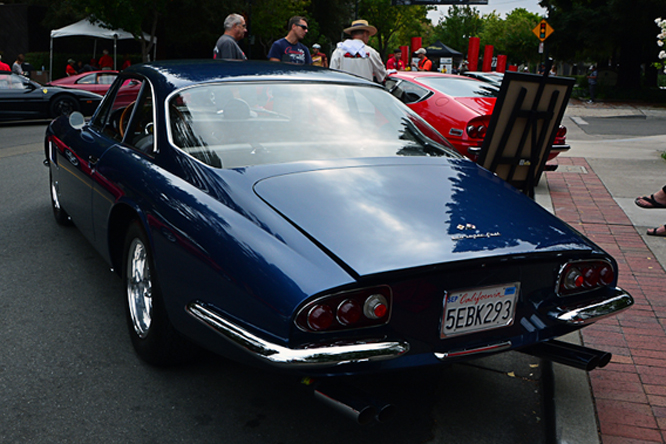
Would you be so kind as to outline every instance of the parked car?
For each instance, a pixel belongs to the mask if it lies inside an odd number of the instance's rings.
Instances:
[[[590,368],[608,363],[609,354],[585,348],[573,349],[553,339],[631,306],[633,298],[617,286],[618,265],[610,255],[518,191],[452,149],[447,141],[419,116],[377,84],[336,71],[268,62],[192,61],[163,61],[130,67],[121,73],[89,123],[77,113],[54,120],[47,129],[45,146],[53,214],[60,225],[73,222],[123,280],[129,333],[137,354],[148,363],[164,366],[187,356],[195,344],[239,361],[330,381],[333,377],[449,364],[482,355],[517,349]],[[118,90],[127,79],[142,84],[139,92],[129,106],[117,106]]]
[[[462,71],[461,75],[479,80],[484,82],[489,83],[498,88],[500,87],[503,80],[504,74],[496,72],[470,71]]]
[[[79,111],[88,116],[92,114],[103,98],[97,94],[86,91],[71,90],[58,87],[44,86],[23,76],[7,71],[0,71],[0,120],[12,120],[34,118],[50,118],[69,114],[74,111]]]
[[[101,70],[99,71],[92,71],[65,77],[51,81],[46,85],[79,89],[97,93],[104,96],[117,77],[119,71],[107,70]]]
[[[91,91],[104,96],[118,75],[118,71],[105,70],[84,73],[59,79],[46,84],[60,87],[77,89]],[[126,80],[122,85],[119,93],[128,98],[121,104],[125,106],[129,105],[140,89],[140,84],[131,80]]]
[[[412,72],[402,71],[389,76],[386,85],[390,92],[397,97],[428,122],[451,142],[457,151],[476,161],[491,118],[499,90],[496,86],[463,76],[428,72]],[[548,158],[550,161],[562,152],[568,151],[570,147],[566,142],[566,127],[560,125]]]

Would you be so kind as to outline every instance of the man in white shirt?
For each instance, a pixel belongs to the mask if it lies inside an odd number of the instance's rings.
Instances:
[[[331,57],[330,68],[339,70],[358,75],[372,81],[373,77],[378,82],[383,82],[387,76],[387,72],[380,55],[376,50],[367,44],[370,37],[377,33],[377,29],[373,26],[369,25],[366,20],[355,20],[349,28],[344,29],[345,33],[350,34],[351,38],[339,43],[336,48]]]

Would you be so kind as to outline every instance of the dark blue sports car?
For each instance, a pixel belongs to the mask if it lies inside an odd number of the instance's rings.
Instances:
[[[102,96],[92,92],[55,86],[44,86],[24,76],[7,71],[0,71],[0,120],[38,119],[53,118],[63,115],[68,115],[72,112],[79,111],[90,117],[102,100]]]
[[[125,281],[129,332],[138,355],[150,364],[165,365],[184,358],[193,350],[192,343],[236,359],[317,377],[370,373],[403,368],[441,365],[486,354],[516,349],[588,369],[607,363],[608,354],[552,340],[632,305],[632,297],[617,287],[617,263],[606,252],[497,177],[456,153],[441,135],[380,86],[333,70],[273,63],[209,61],[162,62],[133,66],[122,73],[87,124],[78,113],[52,121],[46,133],[46,152],[54,216],[60,224],[74,223]],[[128,79],[142,85],[129,96],[120,86]]]

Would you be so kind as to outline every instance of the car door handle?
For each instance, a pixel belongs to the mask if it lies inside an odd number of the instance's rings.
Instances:
[[[76,167],[79,165],[79,161],[74,153],[67,149],[65,149],[64,153],[70,163]]]
[[[91,155],[88,158],[88,160],[90,168],[91,168],[95,167],[97,163],[99,160],[100,159],[95,156]]]

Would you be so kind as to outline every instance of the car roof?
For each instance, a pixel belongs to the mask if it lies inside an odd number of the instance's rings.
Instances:
[[[230,81],[282,81],[287,80],[311,82],[327,82],[379,86],[362,78],[338,71],[306,65],[295,65],[278,62],[264,61],[239,61],[207,59],[203,60],[178,60],[160,61],[129,66],[124,72],[141,74],[155,85],[165,91],[171,91],[195,84],[211,82]]]
[[[391,76],[415,79],[419,77],[440,77],[457,78],[461,78],[461,76],[456,74],[446,74],[437,72],[427,71],[400,71],[391,75]]]

